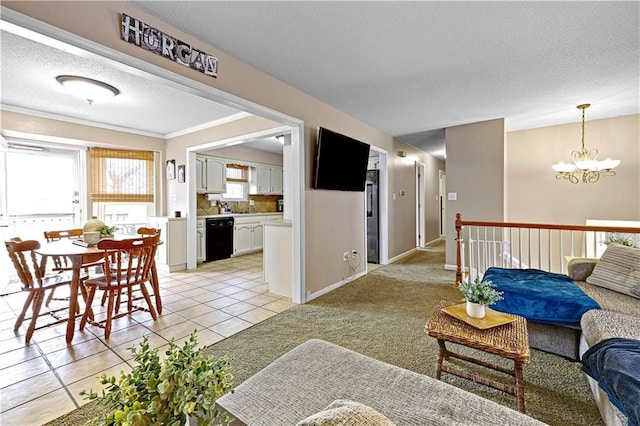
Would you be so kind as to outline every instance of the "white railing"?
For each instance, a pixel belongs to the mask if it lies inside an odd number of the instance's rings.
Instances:
[[[43,240],[44,231],[53,230],[63,230],[76,228],[79,226],[75,222],[75,216],[72,214],[60,214],[58,215],[35,215],[9,216],[6,221],[7,228],[4,231],[4,236],[10,238],[15,237],[19,237],[25,240],[30,239]]]
[[[568,261],[575,257],[599,258],[606,248],[606,244],[611,240],[622,237],[630,243],[640,247],[640,228],[596,226],[563,225],[470,221],[463,221],[459,213],[456,217],[457,247],[457,263],[456,284],[467,278],[473,280],[477,277],[481,277],[488,268],[493,266],[507,268],[525,269],[530,268],[566,274]]]

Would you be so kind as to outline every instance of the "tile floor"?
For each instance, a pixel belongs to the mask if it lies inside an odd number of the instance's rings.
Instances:
[[[289,299],[268,293],[268,284],[262,282],[262,253],[245,256],[206,263],[195,270],[160,274],[163,314],[155,321],[144,311],[115,321],[109,342],[104,340],[104,330],[88,325],[83,332],[76,330],[72,344],[67,345],[65,339],[66,323],[36,331],[29,346],[24,343],[25,325],[15,336],[13,329],[16,316],[24,302],[24,294],[18,293],[0,297],[0,424],[4,426],[19,425],[41,425],[86,403],[78,394],[83,389],[101,390],[102,386],[95,377],[103,373],[118,376],[120,371],[130,369],[132,356],[128,348],[140,341],[142,336],[149,335],[152,346],[165,347],[172,337],[180,344],[196,329],[199,345],[210,345],[294,306]],[[17,289],[11,284],[1,292],[6,293]]]

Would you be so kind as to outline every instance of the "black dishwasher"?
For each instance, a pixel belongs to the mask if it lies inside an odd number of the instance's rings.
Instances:
[[[233,217],[226,217],[222,218],[206,218],[206,254],[205,261],[211,261],[221,259],[229,258],[233,252],[233,241],[234,221]]]

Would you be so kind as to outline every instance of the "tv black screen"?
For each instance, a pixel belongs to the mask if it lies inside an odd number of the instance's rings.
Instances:
[[[318,189],[349,191],[364,191],[369,155],[370,145],[322,127],[318,127],[313,188]]]

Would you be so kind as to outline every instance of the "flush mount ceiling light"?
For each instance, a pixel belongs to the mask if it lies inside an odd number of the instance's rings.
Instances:
[[[594,183],[598,181],[601,176],[614,176],[616,173],[612,170],[620,164],[620,160],[613,160],[609,159],[603,160],[597,160],[598,150],[594,148],[589,150],[585,149],[585,110],[591,104],[583,104],[576,107],[582,111],[582,140],[581,151],[573,150],[571,156],[574,164],[561,162],[552,166],[553,169],[556,173],[556,178],[568,180],[575,185],[581,181],[584,183]]]
[[[79,76],[65,75],[56,76],[57,81],[74,95],[85,100],[90,104],[94,102],[99,102],[116,96],[120,93],[118,89],[106,83],[89,78]]]

